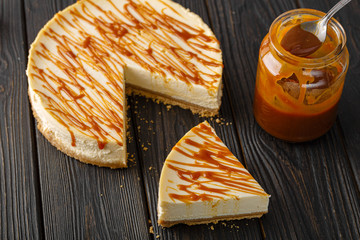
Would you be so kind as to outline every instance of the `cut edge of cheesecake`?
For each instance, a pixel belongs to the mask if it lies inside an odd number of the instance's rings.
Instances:
[[[215,131],[206,120],[191,129],[177,142],[168,155],[164,163],[159,182],[158,213],[158,224],[163,227],[170,227],[177,224],[196,225],[201,224],[216,223],[227,220],[237,220],[249,218],[259,218],[268,212],[268,206],[270,197],[246,169],[230,151],[217,135]],[[236,177],[238,184],[245,188],[234,189],[234,185],[229,187],[230,195],[218,198],[213,196],[210,189],[213,187],[219,189],[227,189],[227,187],[220,182],[214,181],[207,177],[216,174],[215,166],[220,163],[226,170],[226,166],[234,169],[229,172],[223,169],[218,171],[223,175],[217,175],[231,181]],[[215,163],[211,163],[206,160],[202,161],[201,156],[208,156],[210,155],[219,157],[218,152],[212,153],[211,150],[205,154],[201,150],[211,148],[211,141],[218,143],[213,149],[224,152],[219,146],[226,150],[226,156],[230,156],[230,161],[226,161]],[[203,142],[196,142],[197,134],[195,130],[204,127],[211,131],[208,135],[201,131]],[[184,159],[179,158],[179,153],[187,155]],[[241,175],[234,173],[230,173],[237,168]],[[208,192],[211,199],[205,200],[198,199],[205,199]],[[192,195],[197,188],[204,189]],[[234,176],[229,178],[228,173]],[[188,176],[188,179],[181,179],[185,177]],[[207,143],[205,139],[210,139]],[[194,191],[193,186],[197,186]],[[174,199],[171,195],[176,195]],[[186,200],[186,196],[191,197]],[[193,145],[189,144],[194,141]],[[194,153],[193,157],[189,157]],[[184,217],[180,215],[184,213]]]
[[[193,114],[197,114],[202,117],[213,117],[218,115],[220,107],[216,109],[212,109],[208,108],[200,107],[191,103],[179,100],[173,98],[169,98],[168,96],[157,92],[153,92],[149,90],[145,89],[126,83],[126,87],[125,90],[127,95],[138,95],[151,99],[157,103],[161,103],[165,105],[179,106],[180,107],[184,109],[189,109]],[[220,88],[222,88],[223,87],[222,82]],[[221,98],[221,94],[219,94],[220,99]],[[221,92],[223,91],[218,91]]]

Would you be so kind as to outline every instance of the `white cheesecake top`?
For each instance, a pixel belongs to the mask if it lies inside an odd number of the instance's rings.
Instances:
[[[171,202],[180,202],[189,203],[201,201],[208,201],[220,199],[227,199],[231,198],[240,199],[244,197],[256,195],[268,197],[269,196],[218,137],[213,129],[207,122],[203,122],[189,131],[172,149],[165,162],[161,175],[159,191],[160,201]]]
[[[80,134],[97,140],[100,150],[109,142],[115,142],[122,146],[124,142],[124,66],[130,66],[148,71],[153,75],[161,78],[165,85],[177,81],[185,82],[190,89],[194,86],[202,86],[210,93],[216,94],[221,78],[222,60],[218,42],[208,26],[197,16],[174,2],[167,0],[87,0],[78,2],[55,15],[39,33],[30,50],[29,62],[27,72],[29,79],[29,89],[40,97],[39,104],[62,126],[68,131],[72,139],[71,145],[76,146],[76,136]]]

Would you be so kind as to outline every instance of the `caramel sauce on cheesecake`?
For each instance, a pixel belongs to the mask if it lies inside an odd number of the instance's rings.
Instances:
[[[226,196],[234,196],[232,191],[239,191],[252,194],[267,196],[267,195],[241,163],[237,160],[227,147],[223,145],[221,140],[214,134],[210,126],[200,123],[199,127],[192,128],[192,132],[202,139],[201,143],[188,139],[184,139],[184,144],[178,144],[172,149],[184,156],[195,160],[195,163],[188,163],[167,159],[167,167],[173,170],[181,180],[187,182],[187,184],[178,184],[176,188],[184,194],[174,193],[169,193],[169,197],[174,200],[179,200],[183,202],[202,201],[208,201],[216,198],[220,199]]]
[[[121,146],[123,145],[124,118],[123,114],[124,84],[123,68],[129,60],[154,74],[162,75],[165,80],[169,75],[178,80],[183,81],[190,85],[195,84],[203,86],[212,92],[221,75],[212,68],[222,66],[222,62],[208,56],[204,51],[220,52],[219,48],[215,48],[210,45],[217,41],[215,37],[206,35],[204,30],[189,25],[181,21],[182,15],[164,1],[158,1],[166,7],[161,11],[157,10],[147,2],[141,3],[135,0],[127,0],[122,10],[111,1],[105,2],[111,4],[111,10],[105,9],[94,1],[78,2],[79,6],[70,8],[57,14],[53,21],[43,32],[46,38],[51,40],[53,45],[49,46],[48,41],[42,41],[36,48],[34,55],[50,67],[38,67],[33,59],[30,59],[30,65],[29,77],[42,86],[33,90],[45,101],[45,109],[62,125],[69,131],[72,139],[72,146],[76,146],[74,129],[98,141],[98,146],[101,150],[110,141],[114,141]],[[97,30],[95,35],[89,33],[88,27]],[[103,81],[98,80],[94,73],[103,76]],[[175,18],[169,15],[169,11],[179,16]]]

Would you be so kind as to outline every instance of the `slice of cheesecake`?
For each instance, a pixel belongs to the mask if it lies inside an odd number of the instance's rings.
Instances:
[[[182,223],[190,225],[208,223],[215,223],[222,220],[227,220],[260,217],[268,211],[269,196],[263,189],[218,137],[212,127],[205,121],[192,129],[175,145],[165,161],[160,178],[158,206],[158,223],[164,227],[169,227],[175,224]]]
[[[29,94],[34,115],[37,120],[39,129],[52,144],[65,153],[83,162],[113,168],[126,167],[126,119],[125,86],[134,92],[189,109],[196,113],[207,115],[213,115],[217,113],[221,103],[221,88],[222,62],[219,44],[211,30],[196,14],[169,0],[81,0],[58,13],[41,30],[31,47],[27,71],[29,86]]]

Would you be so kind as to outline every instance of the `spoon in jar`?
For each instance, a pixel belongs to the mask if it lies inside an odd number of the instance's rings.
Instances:
[[[321,47],[324,42],[326,38],[327,32],[327,26],[329,21],[335,13],[351,1],[352,0],[341,0],[332,8],[329,11],[325,16],[318,20],[305,22],[299,24],[292,28],[286,33],[281,41],[281,46],[292,54],[301,57],[305,57],[313,53]]]

